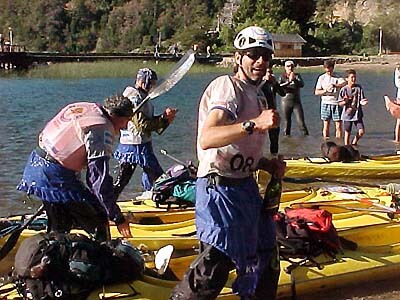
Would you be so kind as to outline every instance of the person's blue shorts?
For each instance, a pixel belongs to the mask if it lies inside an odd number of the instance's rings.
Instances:
[[[363,124],[363,119],[359,119],[361,120],[351,121],[343,121],[343,126],[345,131],[351,132],[352,128],[353,123],[354,124],[357,130],[365,130],[364,123]]]
[[[321,120],[328,121],[326,120],[341,121],[342,107],[338,105],[332,104],[321,103]]]

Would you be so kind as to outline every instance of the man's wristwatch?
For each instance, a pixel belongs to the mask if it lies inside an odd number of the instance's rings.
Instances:
[[[242,129],[248,133],[249,135],[253,133],[254,132],[255,124],[256,126],[255,122],[249,120],[242,122]]]

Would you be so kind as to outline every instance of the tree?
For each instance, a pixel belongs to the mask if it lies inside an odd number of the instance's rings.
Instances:
[[[199,0],[197,2],[191,1],[186,2],[182,10],[183,14],[183,22],[184,26],[180,27],[176,32],[173,39],[180,42],[182,47],[187,49],[192,47],[193,44],[198,44],[203,51],[209,43],[207,34],[211,20],[207,14],[207,7]]]

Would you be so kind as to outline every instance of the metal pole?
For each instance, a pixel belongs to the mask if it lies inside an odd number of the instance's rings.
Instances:
[[[9,29],[9,35],[10,43],[10,47],[12,47],[13,43],[13,35],[12,28],[11,27],[7,28]]]
[[[379,52],[378,54],[379,56],[382,55],[382,29],[383,28],[379,27]]]

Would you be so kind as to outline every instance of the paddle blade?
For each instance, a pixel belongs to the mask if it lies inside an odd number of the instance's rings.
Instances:
[[[180,81],[185,74],[186,74],[193,64],[195,60],[195,54],[193,50],[189,50],[180,60],[172,71],[167,75],[165,80],[161,84],[154,88],[146,98],[137,105],[133,111],[133,114],[136,114],[144,105],[148,101],[159,96],[160,95],[168,91]]]
[[[148,96],[149,99],[152,99],[168,91],[179,82],[182,78],[189,70],[195,61],[195,54],[193,50],[189,50],[180,60],[171,72],[167,75],[165,80],[159,85],[152,90]]]
[[[169,264],[170,259],[174,250],[174,246],[172,245],[166,245],[158,250],[156,255],[155,258],[155,266],[157,270],[159,275],[160,275],[164,274]]]

